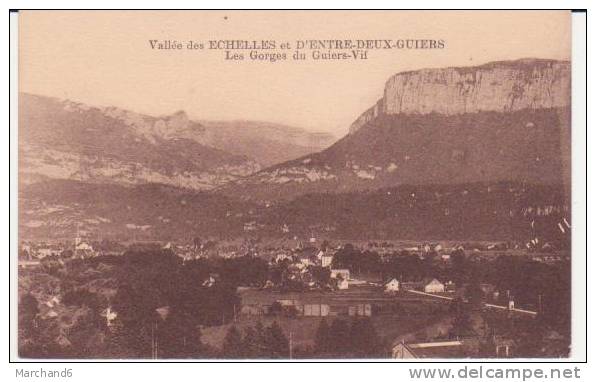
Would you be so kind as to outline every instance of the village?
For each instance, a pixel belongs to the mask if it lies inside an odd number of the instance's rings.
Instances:
[[[249,238],[233,242],[220,242],[195,238],[185,242],[143,243],[91,242],[78,236],[70,243],[23,242],[19,251],[19,268],[22,276],[69,269],[69,263],[93,262],[122,257],[131,251],[157,251],[173,258],[183,267],[203,262],[241,261],[250,264],[251,274],[235,284],[235,292],[238,298],[231,308],[232,312],[216,325],[202,325],[201,341],[214,348],[221,348],[228,330],[262,323],[279,324],[292,349],[297,355],[312,347],[321,321],[368,319],[383,340],[383,356],[398,358],[514,357],[523,356],[514,322],[526,327],[549,312],[548,297],[540,294],[521,296],[511,284],[491,282],[490,276],[470,277],[494,262],[504,259],[534,263],[539,266],[556,267],[569,264],[569,254],[544,245],[539,247],[507,243],[461,243],[437,242],[416,244],[412,242],[364,242],[356,244],[321,240],[311,237],[304,240],[266,241]],[[33,293],[40,306],[35,319],[72,321],[73,310],[64,305],[61,288],[48,293]],[[118,310],[112,306],[118,287],[113,285],[97,287],[98,280],[92,280],[83,289],[87,292],[105,295],[104,304],[98,312],[108,329],[118,326]],[[562,356],[565,351],[565,336],[556,330],[547,329],[540,341],[545,356]],[[217,270],[205,273],[196,283],[203,289],[214,288],[225,282],[226,276]],[[53,340],[62,347],[72,346],[65,329]],[[467,307],[465,320],[458,313],[462,306]],[[159,315],[169,311],[169,306],[162,306]]]

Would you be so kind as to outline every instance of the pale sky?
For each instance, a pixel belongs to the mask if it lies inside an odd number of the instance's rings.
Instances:
[[[19,13],[19,71],[21,91],[69,99],[97,106],[115,106],[152,115],[165,115],[184,109],[192,119],[230,120],[237,119],[271,121],[305,128],[314,131],[328,131],[339,137],[346,133],[352,121],[381,97],[386,79],[400,71],[434,67],[479,65],[491,61],[532,57],[570,60],[570,13],[565,11],[322,11],[267,12],[263,11],[23,11]],[[242,62],[224,61],[224,51],[157,51],[150,48],[150,39],[170,39],[185,42],[224,39],[294,41],[302,39],[443,39],[447,45],[443,50],[378,50],[369,52],[369,60],[258,62],[247,60]]]

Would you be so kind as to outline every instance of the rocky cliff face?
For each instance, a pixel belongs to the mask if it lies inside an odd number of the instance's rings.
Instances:
[[[190,120],[187,114],[183,111],[179,111],[171,115],[160,117],[153,117],[114,107],[109,107],[100,109],[106,116],[120,121],[133,129],[140,136],[155,144],[159,139],[166,140],[179,138],[195,140],[194,137],[203,133],[206,129],[200,124]]]
[[[569,184],[570,175],[570,63],[561,61],[528,59],[514,61],[489,63],[481,66],[465,68],[428,69],[396,74],[387,81],[383,97],[356,120],[347,135],[326,150],[268,168],[230,185],[233,192],[259,199],[291,198],[308,193],[351,192],[403,185],[460,184],[480,182],[518,182],[526,184]]]
[[[354,121],[350,127],[350,133],[357,131],[361,127],[366,124],[374,120],[381,115],[384,114],[384,98],[380,98],[375,104],[375,105],[368,109],[363,113]]]
[[[350,133],[354,133],[361,127],[381,114],[426,114],[435,113],[450,115],[488,111],[508,112],[526,109],[557,108],[570,106],[570,63],[562,61],[529,59],[512,61],[495,62],[475,67],[428,69],[399,73],[391,77],[386,83],[383,98],[359,117],[351,126]]]

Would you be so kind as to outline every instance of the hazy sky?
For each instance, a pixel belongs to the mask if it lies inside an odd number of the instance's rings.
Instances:
[[[482,64],[489,61],[529,57],[570,59],[570,13],[537,11],[494,12],[462,11],[425,12],[417,11],[270,12],[172,11],[153,12],[147,11],[22,11],[19,18],[20,35],[19,70],[21,91],[70,99],[98,106],[116,106],[153,115],[162,115],[184,109],[192,118],[225,120],[234,119],[263,120],[299,126],[316,131],[327,131],[342,136],[356,117],[381,97],[385,81],[396,72],[427,67],[462,66]],[[247,60],[241,62],[225,61],[223,51],[153,51],[148,41],[153,39],[171,39],[185,42],[225,39],[294,41],[303,39],[443,39],[447,47],[441,50],[378,50],[369,52],[369,60],[258,62]]]

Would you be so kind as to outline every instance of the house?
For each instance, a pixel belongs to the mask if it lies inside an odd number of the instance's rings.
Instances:
[[[370,317],[372,314],[372,309],[371,304],[356,304],[358,305],[350,306],[348,308],[348,315],[351,316],[363,316]]]
[[[324,267],[331,267],[333,260],[333,255],[323,255],[321,259],[321,266]]]
[[[331,267],[333,260],[334,256],[331,254],[324,253],[322,250],[319,254],[320,256],[321,266],[324,267]]]
[[[334,279],[339,278],[341,278],[345,280],[348,280],[350,276],[350,272],[349,269],[331,269],[330,274],[330,278]]]
[[[441,293],[445,292],[445,285],[439,281],[435,278],[425,278],[422,283],[423,291],[427,293]]]
[[[305,304],[302,311],[304,316],[322,317],[327,316],[329,315],[330,309],[329,305],[325,304]]]
[[[347,279],[339,278],[337,278],[337,283],[336,285],[338,290],[344,290],[349,288],[349,284]]]
[[[459,358],[467,358],[466,349],[462,341],[456,340],[458,341],[444,341],[436,342],[414,343],[409,343],[401,342],[394,346],[392,350],[392,358],[397,359],[427,358],[434,359]]]
[[[384,288],[385,288],[384,291],[388,293],[397,292],[399,291],[400,285],[399,281],[395,278],[392,278],[392,279],[385,283]]]

